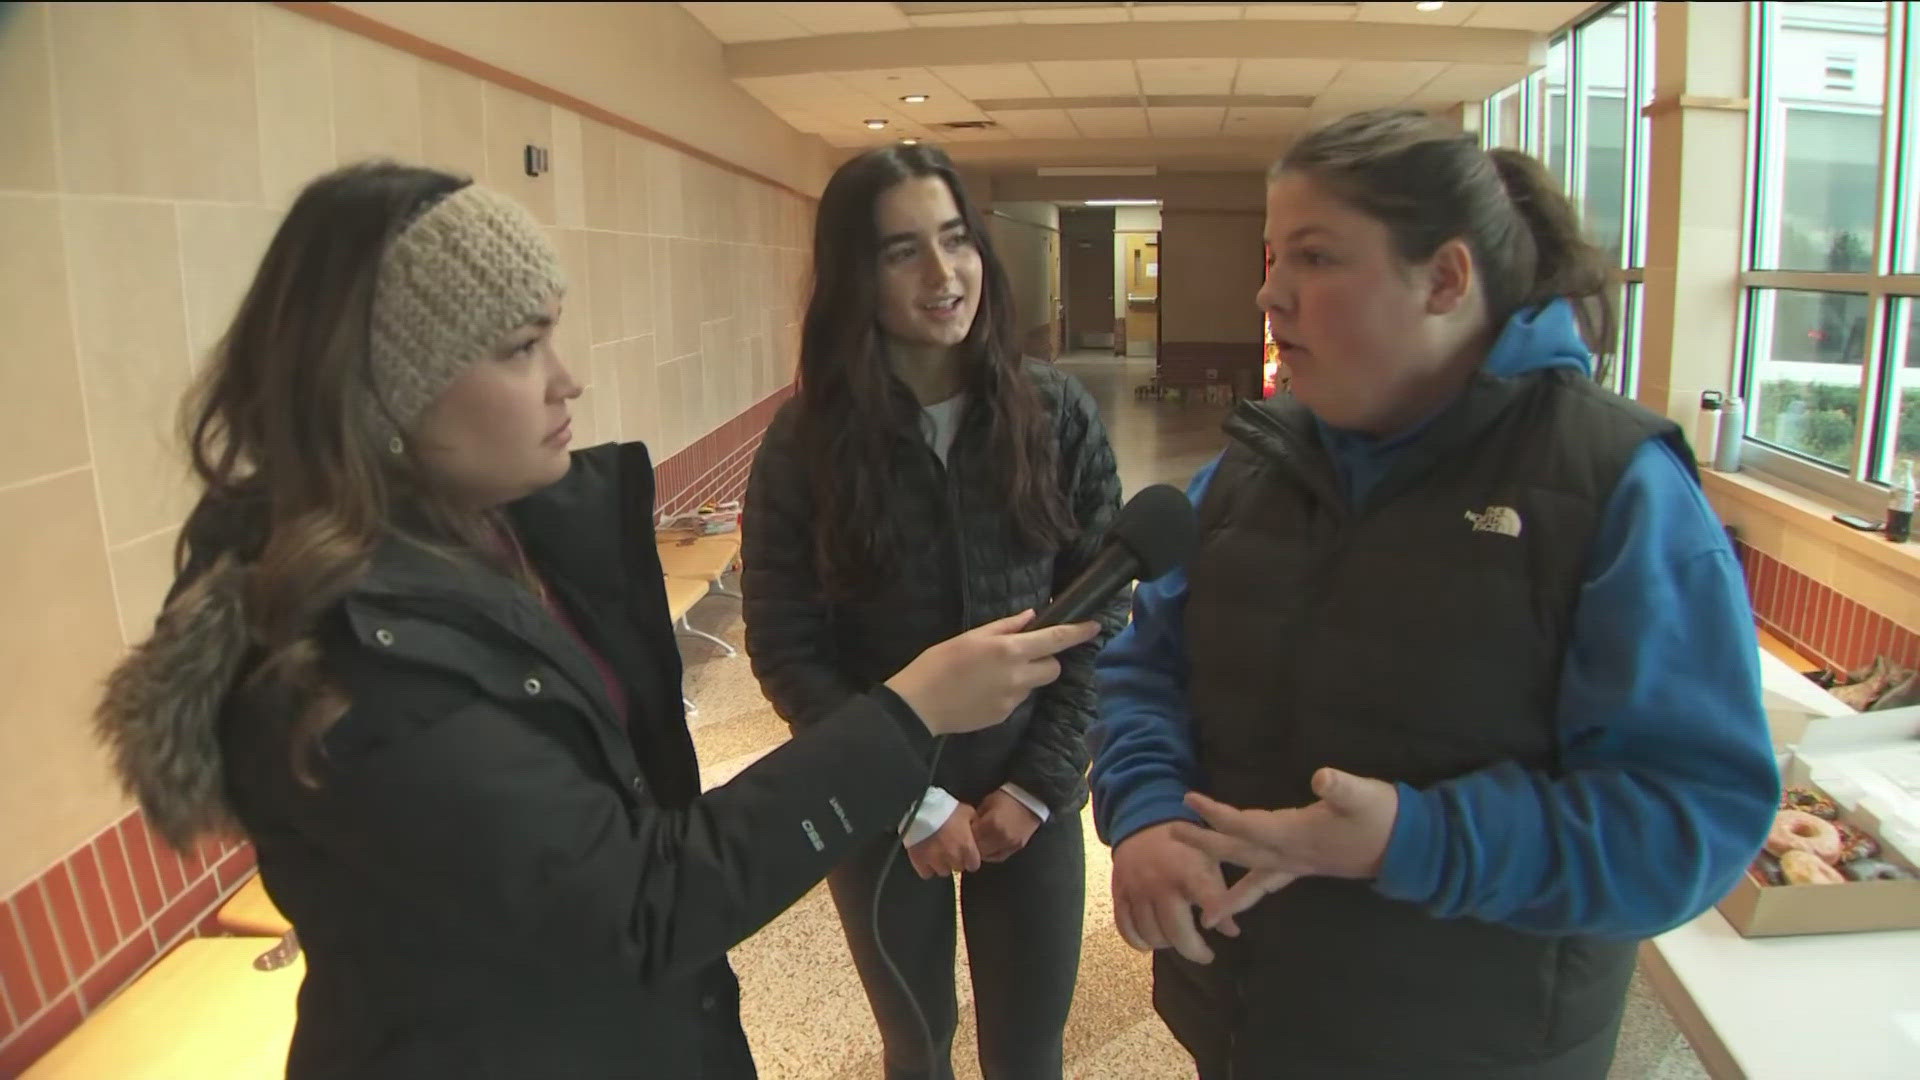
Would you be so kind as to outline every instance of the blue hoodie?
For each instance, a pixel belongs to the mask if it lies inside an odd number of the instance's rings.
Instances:
[[[1762,708],[1756,635],[1741,568],[1691,469],[1663,440],[1653,439],[1630,460],[1598,526],[1575,615],[1554,718],[1563,767],[1559,778],[1503,762],[1420,790],[1399,783],[1399,810],[1376,888],[1383,895],[1421,905],[1437,918],[1470,917],[1534,932],[1636,938],[1660,933],[1700,914],[1731,887],[1760,846],[1775,813],[1779,779]],[[1183,624],[1188,582],[1180,570],[1136,590],[1131,624],[1098,659],[1100,712],[1090,734],[1095,750],[1092,778],[1097,829],[1110,846],[1149,825],[1173,819],[1198,820],[1180,801],[1187,790],[1203,787],[1192,740]],[[1489,353],[1484,370],[1502,377],[1556,367],[1592,368],[1569,305],[1562,301],[1513,316]],[[1360,505],[1416,431],[1384,440],[1321,428],[1350,504]],[[1187,493],[1198,507],[1219,459],[1197,473]]]

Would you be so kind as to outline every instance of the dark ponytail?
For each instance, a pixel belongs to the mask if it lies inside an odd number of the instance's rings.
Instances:
[[[1498,328],[1517,311],[1563,297],[1572,302],[1588,349],[1603,360],[1613,352],[1617,322],[1607,255],[1582,234],[1576,212],[1545,168],[1533,157],[1508,149],[1484,151],[1473,136],[1414,109],[1382,109],[1352,115],[1304,136],[1271,170],[1270,177],[1299,172],[1386,226],[1399,256],[1409,262],[1425,262],[1447,241],[1461,238],[1471,250],[1480,271],[1490,320]]]
[[[1530,155],[1504,148],[1488,152],[1510,200],[1525,223],[1534,248],[1532,285],[1521,305],[1539,304],[1558,296],[1572,300],[1584,338],[1597,357],[1612,354],[1617,330],[1613,278],[1606,253],[1583,235],[1575,210],[1541,162]]]

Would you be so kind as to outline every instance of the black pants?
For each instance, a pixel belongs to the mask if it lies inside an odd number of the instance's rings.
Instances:
[[[988,1080],[1060,1080],[1063,1068],[1063,1034],[1076,982],[1082,940],[1085,876],[1080,814],[1061,812],[1037,830],[1026,847],[1006,861],[960,875],[960,903],[972,976],[982,1074]],[[883,1038],[887,1080],[951,1080],[950,1050],[956,1026],[954,878],[919,879],[903,850],[894,859],[881,899],[880,928],[888,953],[910,986],[931,1031],[936,1059],[931,1064],[915,1013],[875,948],[871,922],[874,883],[889,853],[899,847],[898,837],[884,837],[860,849],[829,876],[829,883],[854,960]]]

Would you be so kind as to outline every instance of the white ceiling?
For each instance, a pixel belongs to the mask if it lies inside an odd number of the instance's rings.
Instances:
[[[1064,147],[1076,161],[1110,157],[1171,166],[1263,163],[1310,124],[1359,109],[1399,104],[1438,109],[1489,96],[1539,67],[1543,37],[1593,9],[1592,0],[1570,3],[1447,3],[1437,12],[1419,12],[1413,3],[964,3],[734,2],[682,4],[722,43],[736,82],[794,127],[849,150],[909,137],[942,143],[958,158],[996,165],[1061,160]],[[987,130],[949,129],[945,123],[991,121]],[[908,94],[929,94],[924,104],[903,103]],[[869,118],[888,121],[879,132],[863,126]]]

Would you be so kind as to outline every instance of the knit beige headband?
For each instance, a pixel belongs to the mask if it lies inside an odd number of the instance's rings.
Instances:
[[[566,286],[556,257],[539,224],[516,201],[476,185],[468,185],[439,201],[404,228],[389,242],[378,271],[371,323],[371,432],[382,445],[397,452],[419,418],[468,366],[495,351],[509,334],[540,314]]]

